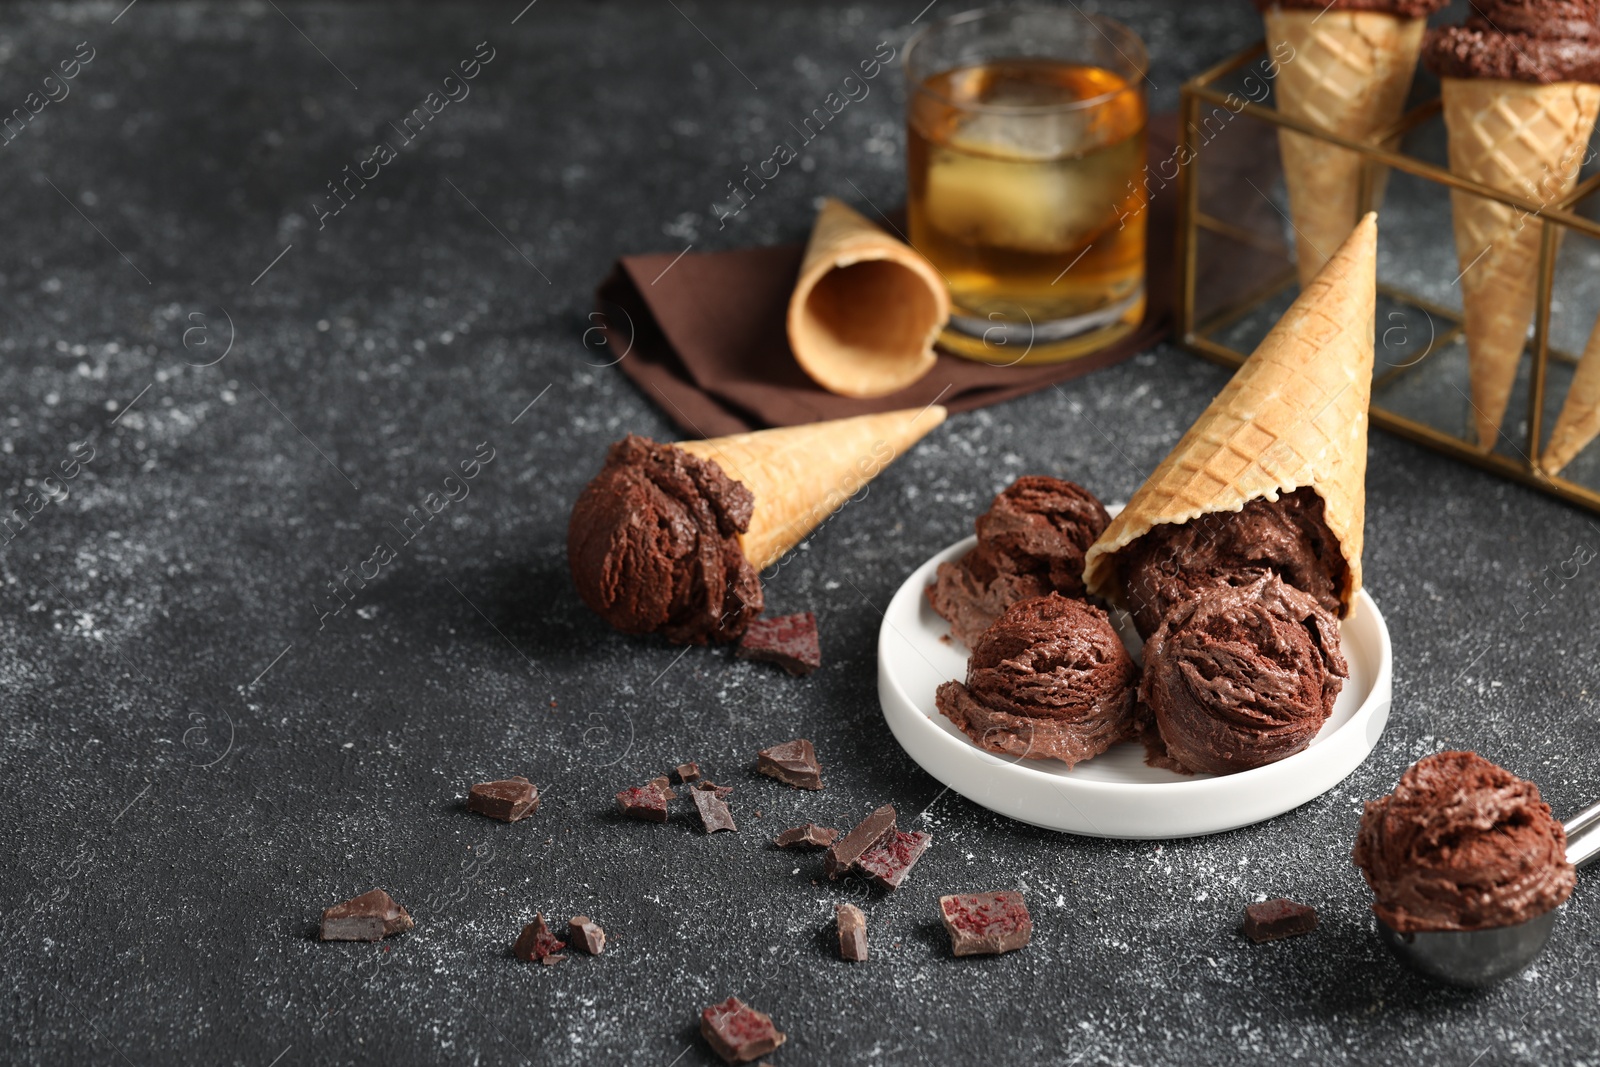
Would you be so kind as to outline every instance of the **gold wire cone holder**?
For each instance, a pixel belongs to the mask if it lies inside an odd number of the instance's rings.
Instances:
[[[1259,319],[1269,326],[1298,290],[1294,256],[1283,235],[1291,226],[1269,183],[1277,180],[1278,131],[1289,130],[1356,153],[1362,158],[1359,213],[1378,208],[1394,173],[1427,182],[1443,206],[1436,242],[1449,250],[1450,275],[1456,270],[1447,194],[1457,190],[1497,201],[1525,214],[1525,224],[1540,231],[1537,290],[1532,336],[1521,357],[1518,395],[1525,390],[1522,422],[1515,407],[1507,413],[1497,448],[1487,451],[1475,445],[1465,369],[1461,311],[1399,285],[1379,281],[1379,355],[1373,381],[1370,423],[1425,446],[1600,513],[1600,439],[1593,442],[1559,475],[1548,475],[1538,465],[1560,398],[1551,374],[1568,379],[1578,357],[1552,341],[1552,304],[1558,281],[1558,250],[1575,235],[1600,242],[1600,223],[1578,213],[1577,207],[1600,189],[1600,173],[1581,178],[1571,193],[1543,204],[1454,175],[1445,166],[1404,151],[1407,138],[1438,118],[1442,106],[1436,97],[1420,103],[1369,142],[1353,141],[1278,111],[1260,94],[1230,88],[1257,59],[1267,63],[1267,44],[1261,41],[1194,77],[1181,87],[1181,142],[1175,156],[1180,213],[1176,248],[1179,282],[1176,340],[1190,351],[1228,367],[1240,366],[1258,339],[1239,332]],[[1426,344],[1395,361],[1383,358],[1391,319],[1401,312],[1425,317],[1429,327]],[[1232,198],[1253,197],[1276,212],[1269,226],[1244,224],[1216,207],[1219,189]],[[1252,175],[1238,143],[1206,148],[1230,127],[1250,123],[1261,136],[1260,170]],[[1430,389],[1438,411],[1454,405],[1468,413],[1457,428],[1448,419],[1415,417]],[[1600,305],[1564,308],[1560,311],[1586,337]],[[1446,371],[1455,357],[1462,357],[1459,375]],[[1233,279],[1220,290],[1213,284],[1220,276]],[[1386,218],[1379,212],[1380,242]],[[1590,247],[1600,259],[1600,243]]]

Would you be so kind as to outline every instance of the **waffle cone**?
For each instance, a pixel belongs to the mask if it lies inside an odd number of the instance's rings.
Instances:
[[[881,471],[945,419],[946,409],[935,404],[922,409],[910,409],[678,443],[678,447],[698,457],[715,461],[725,473],[751,489],[755,499],[752,520],[741,541],[747,559],[759,571],[773,564],[859,491]]]
[[[1339,545],[1346,567],[1340,598],[1346,616],[1361,585],[1368,410],[1374,347],[1376,215],[1368,214],[1149,478],[1086,554],[1085,582],[1092,594],[1122,600],[1117,554],[1159,524],[1181,524],[1206,514],[1239,511],[1247,502],[1312,487],[1324,503],[1324,519]]]
[[[1547,474],[1556,475],[1600,433],[1600,322],[1596,322],[1588,340],[1548,445],[1540,458],[1540,465]]]
[[[1449,139],[1450,168],[1453,173],[1546,205],[1571,192],[1600,106],[1600,86],[1571,82],[1543,85],[1503,80],[1443,78],[1441,94]],[[1487,451],[1496,442],[1535,310],[1541,226],[1515,207],[1454,190],[1451,194],[1454,235],[1458,254],[1474,419],[1479,447]]]
[[[1279,110],[1352,139],[1369,139],[1398,121],[1413,78],[1426,21],[1372,11],[1273,8],[1263,14],[1270,54],[1293,56],[1280,62],[1275,89]],[[1279,141],[1296,240],[1300,286],[1307,287],[1358,222],[1361,161],[1359,154],[1283,129]]]
[[[790,346],[800,367],[825,390],[848,397],[869,398],[891,394],[917,381],[935,365],[933,345],[950,314],[951,304],[947,284],[935,268],[921,255],[838,200],[828,199],[818,215],[788,308],[787,329]]]

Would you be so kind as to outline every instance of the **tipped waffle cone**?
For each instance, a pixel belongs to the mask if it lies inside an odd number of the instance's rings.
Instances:
[[[1354,140],[1369,139],[1398,121],[1413,78],[1426,21],[1371,11],[1272,8],[1263,14],[1270,54],[1292,56],[1280,61],[1275,88],[1279,110]],[[1298,275],[1302,288],[1308,285],[1358,222],[1362,159],[1358,154],[1288,130],[1280,130],[1279,141],[1296,239]]]
[[[917,381],[935,365],[933,345],[950,314],[951,304],[947,285],[934,267],[921,255],[838,200],[828,199],[818,215],[788,308],[787,329],[790,346],[800,367],[823,388],[845,397],[870,398],[891,394]]]
[[[1540,459],[1540,465],[1547,474],[1556,475],[1600,433],[1600,322],[1597,322],[1588,340],[1548,445]]]
[[[755,499],[752,521],[740,540],[747,559],[759,572],[777,561],[891,463],[945,419],[946,409],[935,404],[922,409],[910,409],[679,443],[675,446],[699,457],[715,461],[725,473],[751,489]]]
[[[1455,174],[1547,205],[1571,192],[1600,104],[1600,86],[1570,82],[1545,85],[1501,80],[1443,78],[1441,95],[1449,139],[1450,170]],[[1494,447],[1535,310],[1541,225],[1516,208],[1467,193],[1451,191],[1453,227],[1458,256],[1477,443],[1484,451]]]
[[[1093,594],[1121,600],[1117,553],[1159,524],[1182,524],[1205,514],[1238,511],[1248,502],[1312,486],[1324,503],[1324,519],[1338,542],[1347,568],[1340,600],[1346,616],[1361,585],[1368,405],[1373,364],[1375,287],[1376,215],[1369,213],[1130,501],[1086,554],[1085,583]]]

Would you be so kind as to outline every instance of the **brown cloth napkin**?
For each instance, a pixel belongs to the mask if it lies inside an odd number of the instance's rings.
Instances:
[[[803,373],[789,349],[785,326],[788,303],[805,249],[799,244],[677,256],[671,253],[624,256],[597,290],[599,324],[612,357],[685,433],[705,437],[941,403],[955,412],[998,403],[1115,364],[1163,339],[1170,327],[1176,290],[1174,255],[1177,200],[1174,182],[1153,182],[1147,230],[1147,312],[1141,327],[1115,345],[1096,354],[1057,364],[994,366],[939,353],[934,369],[907,389],[875,399],[853,399],[828,393]],[[1150,165],[1172,157],[1178,128],[1176,115],[1153,115],[1148,126]]]

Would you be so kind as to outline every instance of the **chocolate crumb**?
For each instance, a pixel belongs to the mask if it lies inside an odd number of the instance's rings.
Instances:
[[[773,839],[774,844],[781,848],[827,848],[838,838],[838,830],[831,828],[823,827],[813,823],[808,823],[800,826],[793,827],[782,832]]]
[[[328,908],[322,912],[319,934],[321,941],[376,941],[412,929],[415,924],[408,912],[383,890],[375,889]]]
[[[616,793],[616,799],[623,814],[631,818],[660,823],[666,822],[668,815],[666,798],[652,782],[643,786],[630,788]]]
[[[926,833],[896,831],[886,843],[861,855],[854,866],[882,888],[892,890],[899,888],[914,865],[931,844],[931,835]]]
[[[830,880],[836,879],[852,867],[863,854],[889,841],[896,831],[896,813],[893,805],[884,805],[871,813],[846,835],[830,846],[824,860],[824,868]]]
[[[1243,932],[1252,942],[1261,943],[1306,934],[1316,929],[1319,922],[1317,912],[1313,907],[1281,898],[1246,906]]]
[[[808,790],[820,790],[824,787],[820,775],[820,767],[812,743],[805,739],[796,739],[758,752],[758,772],[789,785]]]
[[[537,787],[526,778],[518,776],[502,780],[474,784],[470,788],[467,801],[467,809],[501,821],[514,822],[534,813],[538,810],[540,799]]]
[[[539,961],[542,965],[551,966],[564,961],[569,957],[559,954],[541,957]]]
[[[687,762],[676,766],[675,771],[680,783],[686,784],[692,782],[701,777],[701,773],[697,763],[693,762]]]
[[[670,781],[667,776],[663,775],[653,779],[647,784],[656,788],[662,795],[664,799],[669,800],[676,799],[677,794],[671,787]]]
[[[1032,929],[1031,919],[1020,892],[991,892],[968,895],[948,895],[940,898],[941,917],[951,940],[953,955],[960,956],[1005,953],[1022,947],[1030,941]]]
[[[711,1047],[727,1064],[746,1063],[774,1051],[786,1041],[786,1035],[776,1030],[770,1016],[751,1007],[731,995],[726,1001],[704,1009],[701,1014],[700,1032]]]
[[[571,947],[590,956],[597,956],[603,953],[606,942],[606,934],[602,928],[583,914],[570,918],[568,926],[568,942]]]
[[[865,961],[868,957],[868,948],[864,913],[858,906],[851,904],[836,904],[835,911],[839,951],[841,958],[847,961]]]
[[[733,793],[733,787],[721,786],[707,779],[700,779],[693,783],[692,789],[698,791],[710,791],[720,798],[725,798]]]
[[[547,965],[566,958],[559,953],[566,947],[566,943],[555,937],[550,930],[542,913],[537,913],[534,921],[526,924],[513,946],[513,953],[517,958],[530,962],[537,960]]]
[[[767,619],[757,618],[751,622],[736,651],[739,658],[775,663],[792,675],[798,676],[807,674],[821,666],[820,647],[814,613],[807,612]]]
[[[692,797],[701,819],[705,832],[709,834],[721,831],[736,831],[737,827],[730,810],[722,795],[714,789],[698,789],[692,790]]]

